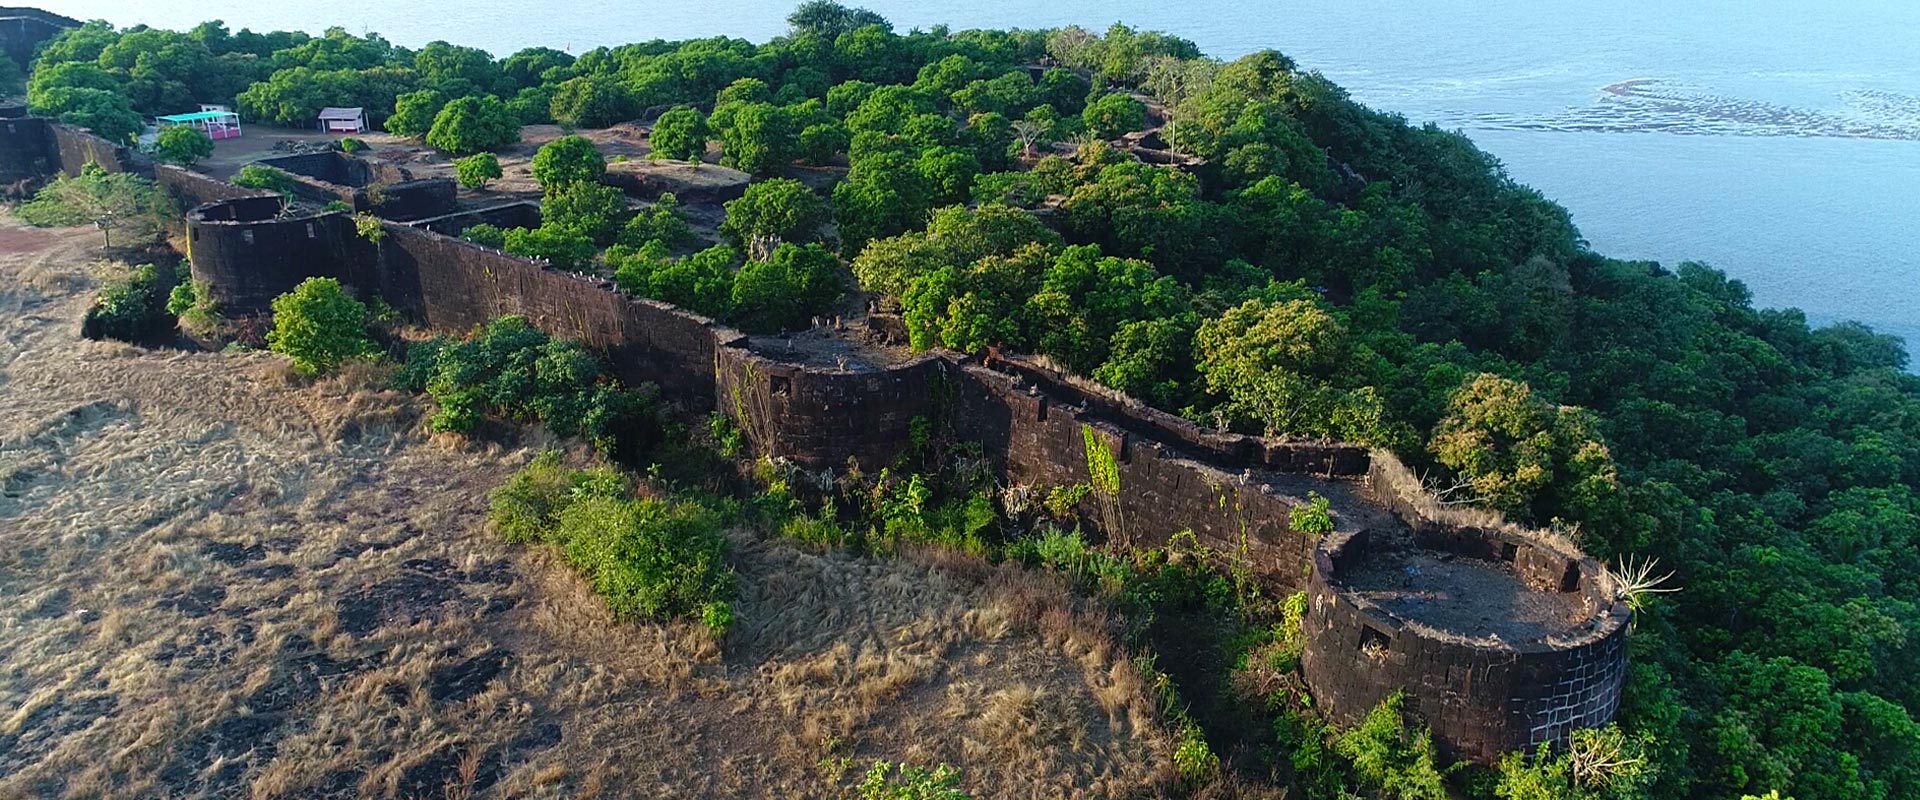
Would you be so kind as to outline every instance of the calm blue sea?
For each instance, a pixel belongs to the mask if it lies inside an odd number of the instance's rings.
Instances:
[[[1706,261],[1747,282],[1763,305],[1800,307],[1816,322],[1856,319],[1920,345],[1920,59],[1920,4],[1906,0],[1630,0],[1597,4],[1557,0],[1283,0],[1279,2],[1066,0],[1037,3],[1000,0],[867,0],[900,27],[1048,27],[1069,24],[1100,28],[1117,21],[1188,37],[1223,58],[1272,46],[1329,75],[1370,105],[1465,131],[1504,162],[1513,175],[1566,205],[1595,249],[1620,257]],[[588,0],[433,0],[223,5],[175,0],[38,0],[44,8],[73,16],[183,29],[217,13],[233,27],[374,30],[408,47],[439,39],[488,48],[499,56],[533,44],[572,50],[646,39],[728,35],[761,40],[782,33],[789,0],[611,3]]]

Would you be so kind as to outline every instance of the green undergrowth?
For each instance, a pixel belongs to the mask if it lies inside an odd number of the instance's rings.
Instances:
[[[616,619],[696,619],[720,635],[734,622],[735,573],[727,562],[728,545],[721,531],[738,519],[735,505],[688,496],[670,496],[664,499],[636,498],[629,477],[609,465],[577,470],[567,466],[558,450],[543,453],[492,495],[489,520],[509,542],[549,545],[603,597]]]
[[[653,386],[627,387],[610,374],[598,358],[577,342],[554,338],[531,326],[524,318],[507,315],[464,339],[441,337],[411,345],[397,381],[402,385],[431,395],[436,406],[428,425],[435,431],[468,433],[489,416],[516,422],[540,422],[560,436],[579,436],[604,453],[631,452],[659,436]]]

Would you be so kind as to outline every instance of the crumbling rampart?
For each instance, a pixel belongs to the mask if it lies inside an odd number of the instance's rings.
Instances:
[[[1627,608],[1598,565],[1552,535],[1437,506],[1393,457],[1338,443],[1263,438],[1215,432],[1017,357],[994,354],[983,360],[937,351],[884,363],[827,367],[788,358],[723,325],[663,303],[625,296],[609,284],[451,237],[472,223],[526,218],[528,208],[502,207],[405,223],[387,220],[371,239],[344,213],[287,214],[279,198],[250,193],[183,170],[161,168],[157,178],[184,208],[194,278],[209,283],[228,313],[254,313],[307,276],[335,276],[435,329],[462,333],[503,314],[520,314],[545,331],[582,342],[605,356],[623,380],[655,382],[668,397],[731,415],[759,450],[811,469],[885,465],[907,448],[918,425],[937,425],[975,443],[1008,484],[1040,488],[1085,483],[1093,489],[1081,508],[1089,525],[1125,546],[1157,545],[1186,530],[1218,555],[1247,566],[1275,590],[1308,592],[1304,673],[1324,713],[1341,724],[1353,723],[1394,690],[1404,689],[1448,755],[1488,762],[1504,753],[1612,720],[1626,670]],[[1448,575],[1495,588],[1522,619],[1493,621],[1490,631],[1460,630],[1447,610]],[[1292,511],[1315,494],[1329,498],[1335,531],[1323,534],[1293,529]],[[1434,564],[1432,580],[1398,564]],[[40,156],[63,169],[65,155]]]

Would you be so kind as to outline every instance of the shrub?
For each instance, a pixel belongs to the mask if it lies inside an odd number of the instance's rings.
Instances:
[[[356,233],[362,238],[377,245],[384,240],[386,233],[383,221],[378,217],[368,212],[362,212],[354,215],[354,222]]]
[[[1330,501],[1316,492],[1309,491],[1306,503],[1292,507],[1289,512],[1289,523],[1292,530],[1317,536],[1321,536],[1332,532],[1335,526],[1329,511]]]
[[[511,543],[527,543],[543,539],[555,524],[558,512],[575,499],[587,496],[621,498],[626,496],[630,488],[625,476],[608,466],[582,472],[564,466],[561,451],[549,450],[543,452],[490,495],[489,521]]]
[[[556,268],[571,271],[581,271],[593,261],[596,251],[593,241],[586,235],[574,229],[544,225],[538,228],[512,228],[504,232],[501,249],[513,254],[546,261]]]
[[[368,313],[364,305],[346,294],[338,281],[331,278],[308,278],[294,289],[272,300],[273,328],[266,336],[270,350],[287,355],[300,373],[312,375],[331,371],[349,359],[372,356],[380,352],[366,332]]]
[[[344,137],[338,141],[339,149],[346,153],[355,154],[372,149],[365,141],[354,137]]]
[[[160,131],[155,142],[155,156],[163,161],[184,166],[190,166],[213,153],[215,144],[203,131],[191,126],[177,125],[168,127]]]
[[[735,619],[730,602],[735,593],[735,574],[726,562],[727,542],[720,532],[724,514],[692,501],[632,500],[626,476],[609,467],[573,471],[563,466],[559,452],[545,452],[492,494],[489,520],[511,542],[546,542],[557,546],[568,564],[585,577],[619,620],[697,618],[716,633],[722,633]]]
[[[692,229],[685,216],[680,210],[677,198],[673,193],[662,193],[654,204],[641,210],[624,225],[617,238],[620,244],[630,247],[641,247],[650,242],[659,242],[669,248],[683,245],[693,240]]]
[[[695,108],[677,107],[661,115],[650,134],[651,156],[658,158],[699,161],[705,153],[711,134],[706,118]]]
[[[729,619],[710,608],[733,597],[735,576],[726,563],[726,541],[720,534],[720,516],[696,503],[587,497],[573,500],[556,514],[552,537],[570,564],[587,577],[595,592],[603,596],[616,619],[700,617],[713,620]]]
[[[875,763],[865,775],[859,787],[860,800],[971,800],[970,796],[957,788],[960,775],[958,770],[943,764],[930,771],[920,767],[903,764],[894,765],[882,760]]]
[[[166,305],[167,313],[177,318],[181,326],[188,331],[204,335],[213,332],[223,321],[218,312],[218,306],[211,296],[209,284],[192,280],[186,264],[182,263],[178,270],[177,281],[169,295]]]
[[[520,127],[518,118],[499,98],[489,95],[463,97],[451,101],[437,114],[425,140],[429,146],[449,153],[468,154],[499,149],[520,141]]]
[[[91,335],[130,341],[141,341],[164,329],[166,322],[165,312],[167,293],[162,274],[152,265],[142,265],[109,277],[103,284],[95,303],[88,313],[86,328]]]
[[[471,226],[461,233],[460,238],[469,242],[497,249],[503,249],[505,244],[505,232],[498,227],[490,224],[482,223]]]
[[[517,421],[539,421],[560,436],[580,436],[605,453],[614,451],[622,442],[653,435],[651,389],[629,390],[604,372],[603,364],[578,343],[551,338],[519,317],[509,316],[497,319],[470,340],[456,342],[438,339],[413,345],[399,383],[428,393],[438,405],[428,424],[435,431],[468,432],[487,414]]]
[[[1429,731],[1423,727],[1416,730],[1410,728],[1403,714],[1404,692],[1395,692],[1368,714],[1361,724],[1339,735],[1334,742],[1336,751],[1352,762],[1354,774],[1362,784],[1377,790],[1381,795],[1412,800],[1445,800],[1449,797],[1441,770],[1435,766],[1437,752]]]
[[[1199,728],[1190,726],[1183,732],[1181,740],[1172,758],[1182,783],[1191,788],[1203,785],[1217,777],[1220,766],[1220,759],[1210,748]]]
[[[456,160],[455,164],[458,183],[463,187],[471,189],[482,189],[489,181],[503,177],[503,172],[497,157],[491,152],[477,154]]]
[[[291,196],[297,184],[291,175],[277,168],[256,164],[244,165],[231,182],[237,186],[278,193],[284,196]]]

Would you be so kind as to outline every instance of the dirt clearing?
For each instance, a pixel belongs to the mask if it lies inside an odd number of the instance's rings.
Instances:
[[[936,554],[882,561],[809,553],[737,533],[734,562],[743,588],[737,628],[718,644],[696,627],[614,623],[574,576],[541,552],[508,546],[484,529],[486,493],[534,455],[535,446],[462,445],[424,436],[415,400],[356,377],[299,385],[272,355],[160,352],[78,338],[91,287],[92,230],[29,233],[0,211],[0,350],[0,597],[0,797],[840,797],[873,759],[955,764],[975,797],[1150,797],[1164,793],[1169,749],[1145,686],[1099,620],[1046,577]]]

